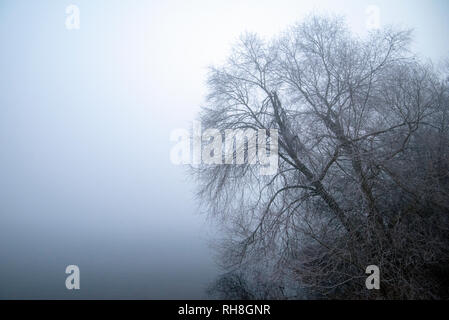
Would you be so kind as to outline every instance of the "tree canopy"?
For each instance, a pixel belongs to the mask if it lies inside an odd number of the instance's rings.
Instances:
[[[201,165],[191,169],[198,182],[199,196],[208,212],[219,220],[227,236],[219,244],[221,262],[228,272],[213,285],[212,290],[226,297],[242,291],[246,297],[295,298],[300,293],[308,297],[329,298],[386,298],[391,299],[448,298],[449,260],[449,82],[445,72],[423,62],[410,51],[411,32],[386,28],[372,32],[364,39],[350,33],[342,17],[311,16],[273,39],[265,40],[254,34],[244,34],[224,65],[209,69],[207,103],[199,116],[203,127],[222,129],[278,129],[279,160],[277,173],[268,176],[260,175],[257,166],[250,163],[230,165]],[[373,264],[379,266],[381,273],[381,290],[368,291],[365,286],[365,267]],[[236,283],[245,283],[238,289],[234,288]]]

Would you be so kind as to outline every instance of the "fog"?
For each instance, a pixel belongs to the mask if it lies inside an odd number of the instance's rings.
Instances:
[[[220,271],[214,261],[214,252],[208,244],[217,232],[199,210],[194,195],[195,185],[188,179],[185,168],[170,163],[170,132],[177,128],[188,128],[204,101],[207,66],[221,61],[227,56],[231,45],[243,31],[255,31],[265,36],[275,34],[313,10],[321,10],[346,15],[351,28],[362,35],[366,32],[366,9],[368,5],[378,5],[381,25],[392,23],[415,29],[415,50],[436,62],[449,52],[447,37],[449,23],[445,17],[449,6],[446,1],[313,1],[250,1],[49,1],[1,1],[0,7],[0,299],[93,298],[182,299],[206,298],[205,289]],[[77,264],[81,272],[81,289],[69,291],[65,286],[65,266]],[[72,3],[80,9],[80,29],[66,29],[66,7]]]

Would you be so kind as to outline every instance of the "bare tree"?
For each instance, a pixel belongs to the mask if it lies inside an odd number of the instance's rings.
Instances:
[[[449,109],[448,82],[444,74],[436,72],[432,66],[421,63],[409,50],[410,32],[388,29],[372,32],[365,40],[351,35],[341,18],[312,16],[270,41],[264,41],[254,34],[244,34],[224,66],[210,69],[208,103],[199,116],[204,127],[221,129],[278,129],[279,167],[274,176],[260,176],[255,165],[202,165],[193,169],[199,185],[199,196],[209,212],[220,220],[228,238],[220,243],[223,266],[236,274],[268,261],[264,281],[281,280],[313,293],[313,297],[356,298],[448,298],[448,285],[440,280],[449,274],[449,176]],[[375,292],[365,289],[365,267],[372,264],[379,265],[381,272],[381,290]]]

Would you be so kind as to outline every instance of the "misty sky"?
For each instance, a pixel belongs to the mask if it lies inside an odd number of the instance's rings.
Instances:
[[[380,22],[415,29],[414,51],[437,62],[449,54],[448,0],[420,1],[282,1],[112,1],[87,0],[55,1],[8,1],[0,0],[0,298],[205,298],[204,288],[219,272],[207,243],[216,233],[199,212],[193,195],[194,187],[182,168],[170,163],[170,132],[179,127],[188,128],[204,101],[206,66],[222,62],[236,38],[244,31],[255,31],[265,36],[272,36],[313,10],[345,15],[352,30],[362,36],[366,31],[366,7],[373,4],[379,8]],[[77,264],[81,271],[81,291],[68,291],[65,287],[65,266]],[[65,25],[66,8],[71,3],[80,8],[80,30],[68,30]]]

